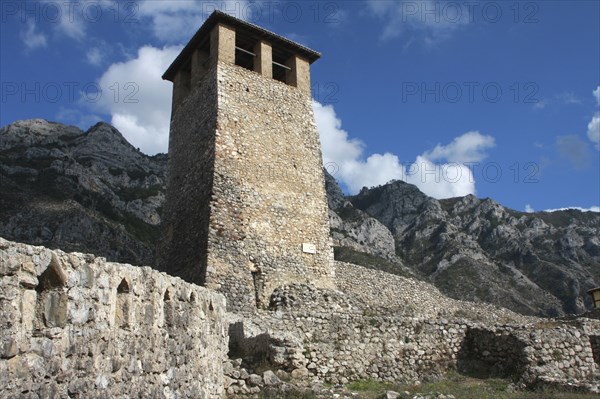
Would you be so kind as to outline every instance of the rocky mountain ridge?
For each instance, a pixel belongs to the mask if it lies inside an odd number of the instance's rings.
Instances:
[[[508,209],[490,199],[479,199],[469,196],[438,201],[423,194],[415,186],[399,181],[361,191],[357,196],[346,197],[333,177],[326,173],[326,185],[330,210],[331,231],[337,259],[397,274],[431,281],[448,296],[458,299],[489,302],[526,314],[553,316],[581,313],[590,305],[586,292],[590,287],[600,285],[600,215],[572,210],[547,213],[527,214]],[[164,199],[167,159],[166,155],[148,156],[131,146],[115,128],[105,123],[99,123],[85,132],[75,127],[39,120],[18,121],[0,130],[0,236],[12,240],[71,251],[90,252],[112,261],[151,265],[154,261],[154,248],[159,235],[160,214]]]
[[[349,197],[345,205],[336,209],[340,215],[361,212],[366,216],[364,223],[371,223],[370,218],[376,219],[393,234],[396,253],[403,265],[434,284],[452,298],[494,303],[521,313],[554,316],[582,313],[592,305],[586,291],[600,284],[600,214],[573,210],[554,212],[523,213],[506,208],[489,198],[479,199],[471,195],[465,197],[437,200],[426,196],[413,185],[400,181],[395,181],[382,186],[362,190],[358,195]]]
[[[0,236],[32,244],[72,251],[88,252],[104,256],[110,260],[139,264],[152,264],[154,257],[154,246],[159,233],[160,211],[164,198],[167,155],[147,156],[136,149],[113,127],[105,123],[98,123],[85,132],[75,127],[39,120],[16,121],[0,130],[0,176],[2,180],[0,195]]]

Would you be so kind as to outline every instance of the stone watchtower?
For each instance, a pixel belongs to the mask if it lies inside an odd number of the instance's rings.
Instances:
[[[333,287],[333,255],[329,232],[328,212],[319,139],[312,110],[310,64],[319,58],[320,54],[266,30],[215,10],[164,74],[162,78],[173,82],[173,99],[169,145],[169,177],[163,221],[163,241],[160,245],[159,269],[221,292],[228,298],[228,308],[237,310],[266,306],[274,288],[291,283],[311,283],[321,287]]]

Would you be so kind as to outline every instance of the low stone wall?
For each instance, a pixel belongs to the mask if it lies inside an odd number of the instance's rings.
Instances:
[[[470,329],[467,333],[460,356],[459,367],[468,373],[473,373],[486,377],[512,377],[530,385],[549,383],[574,383],[593,380],[593,375],[596,370],[593,357],[590,337],[583,332],[582,328],[565,323],[549,321],[525,326],[506,326]]]
[[[450,370],[510,378],[524,386],[551,385],[567,386],[597,392],[600,321],[588,319],[564,321],[523,317],[502,309],[447,299],[428,284],[340,263],[336,271],[342,291],[300,284],[278,287],[270,298],[269,309],[237,314],[225,314],[225,300],[221,295],[147,268],[110,263],[90,255],[72,254],[0,240],[0,397],[81,397],[92,398],[119,397],[188,397],[217,398],[227,392],[249,393],[275,382],[269,373],[259,376],[222,368],[228,354],[256,372],[269,364],[274,369],[285,370],[291,377],[311,381],[342,383],[360,379],[405,382],[441,377]]]
[[[223,375],[222,362],[227,352],[227,340],[224,297],[220,295],[147,268],[106,262],[103,258],[12,243],[0,238],[0,398],[72,397],[98,398],[135,397],[169,398],[174,397],[219,398],[223,393]]]
[[[510,378],[517,379],[521,377],[525,371],[527,360],[525,350],[527,343],[515,336],[513,329],[507,328],[496,330],[484,328],[468,328],[459,352],[457,368],[463,373],[481,378]]]
[[[274,365],[289,371],[305,369],[319,380],[334,383],[346,383],[353,380],[372,379],[394,382],[419,380],[440,377],[456,364],[458,353],[470,322],[466,320],[430,319],[422,317],[405,316],[367,306],[355,297],[331,290],[321,290],[307,285],[293,285],[275,290],[271,304],[271,312],[260,312],[251,318],[247,317],[241,323],[252,325],[246,331],[246,341],[251,342],[258,336],[268,335],[272,341],[267,356]],[[239,340],[241,328],[238,321],[233,342]]]
[[[532,381],[556,383],[565,382],[574,383],[591,379],[598,369],[594,361],[591,338],[580,325],[574,325],[563,323],[542,322],[521,332],[520,337],[529,344],[525,351],[529,362],[529,367],[524,378]]]
[[[598,367],[594,364],[591,337],[600,331],[598,324],[589,321],[582,324],[520,316],[503,309],[445,298],[429,284],[373,271],[355,265],[337,264],[336,274],[341,291],[321,289],[308,285],[295,284],[278,288],[271,297],[270,310],[245,315],[233,324],[231,338],[238,351],[234,356],[246,359],[246,365],[252,369],[252,360],[267,360],[275,367],[306,378],[333,383],[346,383],[353,380],[366,379],[395,382],[411,382],[440,377],[452,369],[481,376],[509,378],[523,386],[552,385],[569,386],[597,392]]]

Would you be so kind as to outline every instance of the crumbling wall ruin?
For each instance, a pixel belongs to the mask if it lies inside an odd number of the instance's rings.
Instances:
[[[238,321],[231,341],[250,350],[246,353],[237,353],[233,356],[260,358],[260,350],[273,366],[294,374],[332,383],[346,383],[353,380],[366,379],[394,382],[410,382],[442,377],[450,370],[486,377],[509,378],[521,386],[560,385],[595,391],[598,387],[594,380],[598,375],[598,369],[594,362],[592,346],[594,332],[600,331],[600,325],[590,320],[578,324],[527,317],[487,305],[456,301],[445,297],[429,284],[347,264],[336,262],[337,283],[345,288],[344,292],[319,289],[309,285],[295,284],[278,288],[271,297],[270,311],[246,316]],[[347,285],[352,279],[359,280],[361,284]],[[260,345],[245,345],[256,341],[260,336]],[[230,385],[235,392],[235,382]]]
[[[0,268],[2,295],[0,299],[0,397],[48,397],[66,395],[92,397],[219,397],[226,391],[251,392],[243,372],[237,381],[234,372],[224,379],[223,361],[229,349],[231,357],[266,363],[299,378],[340,384],[359,379],[404,382],[443,377],[449,370],[472,371],[462,366],[475,365],[489,376],[508,377],[522,386],[561,385],[596,391],[599,321],[586,319],[568,322],[524,317],[501,309],[448,299],[426,283],[365,269],[355,265],[337,263],[336,272],[344,292],[297,283],[274,290],[268,309],[225,317],[225,301],[221,295],[149,269],[111,263],[89,255],[71,254],[0,240]],[[359,278],[363,284],[346,285],[352,278]]]
[[[147,268],[106,262],[103,258],[74,253],[68,254],[43,248],[9,242],[0,238],[0,398],[68,397],[104,398],[109,397],[190,397],[219,398],[223,391],[222,359],[226,357],[227,341],[224,298],[220,295]]]

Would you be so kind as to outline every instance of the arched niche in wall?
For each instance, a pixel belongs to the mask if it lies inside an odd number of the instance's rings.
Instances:
[[[66,287],[67,277],[63,270],[57,257],[53,254],[49,265],[45,271],[38,277],[38,284],[35,289],[37,293],[36,314],[36,320],[35,324],[36,328],[43,328],[64,327],[67,323],[67,313],[68,297],[66,291]]]
[[[129,284],[125,278],[123,278],[117,288],[117,296],[115,312],[115,323],[118,327],[123,328],[129,327],[130,321],[130,310],[131,306],[130,297],[130,288]]]
[[[171,293],[169,289],[166,289],[164,294],[163,297],[163,309],[164,321],[166,326],[171,326],[175,323],[174,322],[173,302],[171,298]]]

